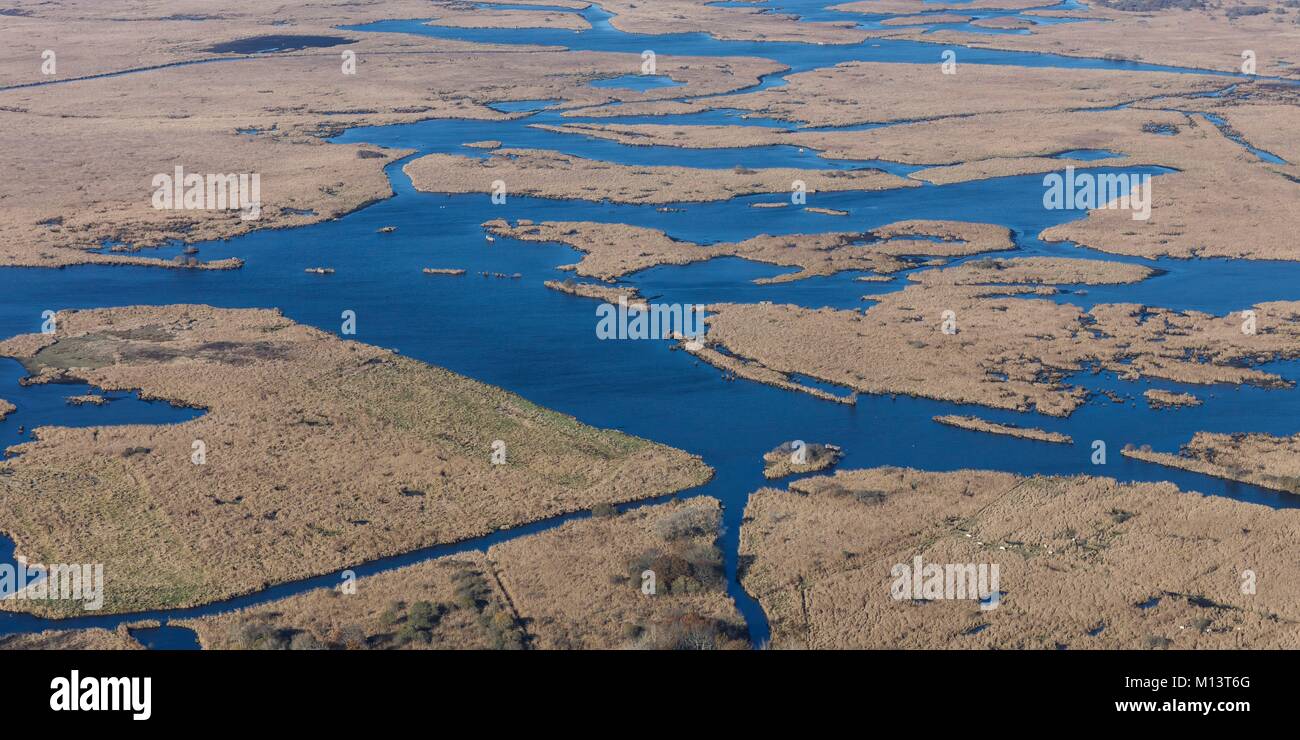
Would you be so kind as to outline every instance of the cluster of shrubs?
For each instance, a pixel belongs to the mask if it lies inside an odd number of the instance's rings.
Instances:
[[[249,650],[316,650],[325,648],[310,632],[278,627],[263,618],[255,617],[231,626],[230,641],[234,649]]]
[[[1122,524],[1130,519],[1135,515],[1131,512],[1116,508],[1111,508],[1107,513],[1115,524]]]
[[[526,635],[511,613],[498,607],[491,598],[493,591],[484,574],[471,567],[464,567],[451,576],[455,590],[456,606],[477,612],[479,623],[488,633],[493,649],[524,649],[526,641]]]
[[[1225,13],[1228,18],[1233,19],[1242,17],[1267,14],[1270,8],[1262,5],[1254,5],[1252,6],[1237,6],[1228,8]],[[1281,12],[1286,12],[1280,8],[1277,9]]]
[[[1170,648],[1172,641],[1168,638],[1162,636],[1148,635],[1143,641],[1143,648],[1149,650],[1165,650]]]
[[[1203,0],[1100,0],[1101,4],[1111,9],[1128,12],[1147,12],[1168,9],[1199,10],[1208,8],[1209,4]]]
[[[625,629],[625,635],[637,648],[657,650],[703,650],[742,649],[748,646],[747,634],[744,626],[691,612],[679,612],[645,627],[638,625],[628,625]]]
[[[1205,0],[1099,0],[1102,5],[1110,9],[1127,12],[1150,12],[1171,9],[1194,10],[1205,10],[1222,6],[1213,5]],[[1269,5],[1244,5],[1228,7],[1224,10],[1225,16],[1230,19],[1267,14],[1270,10]],[[1286,7],[1300,7],[1294,0],[1287,0],[1273,8],[1272,12],[1284,14]]]
[[[986,257],[969,262],[970,266],[975,269],[986,270],[1005,270],[1006,264],[1001,260],[996,258]]]
[[[724,573],[721,552],[711,543],[694,543],[667,549],[652,548],[633,559],[628,566],[629,582],[639,590],[641,582],[641,574],[647,570],[654,572],[658,592],[679,595],[696,593],[722,588]]]
[[[379,649],[432,644],[434,631],[442,620],[455,609],[463,609],[474,613],[480,626],[486,631],[491,647],[495,649],[523,649],[527,636],[512,614],[495,603],[492,589],[485,575],[475,568],[467,566],[453,573],[454,601],[449,603],[421,600],[408,604],[402,601],[393,601],[378,618],[386,633],[370,634],[359,625],[345,625],[334,628],[323,642],[310,632],[275,625],[272,614],[254,615],[231,627],[229,638],[232,648],[246,650]]]
[[[829,458],[832,463],[836,461],[841,453],[840,447],[818,443],[806,443],[804,447],[806,464],[814,466],[821,464]],[[796,450],[795,443],[787,440],[765,455],[765,459],[788,459]]]
[[[393,637],[394,642],[399,646],[415,643],[431,644],[432,640],[432,632],[444,615],[450,611],[450,607],[442,603],[436,604],[422,600],[410,605],[409,610],[405,603],[400,601],[392,603],[379,619],[385,627],[397,627],[396,632]]]
[[[844,485],[832,479],[820,482],[820,485],[811,492],[815,495],[837,498],[850,498],[859,503],[868,504],[878,504],[884,502],[889,495],[886,491],[854,489]]]
[[[663,540],[670,541],[712,535],[718,531],[720,512],[716,509],[693,506],[686,506],[662,517],[655,525],[656,532]]]
[[[1175,126],[1168,124],[1151,122],[1143,123],[1142,130],[1145,133],[1165,135],[1178,135],[1179,129]]]

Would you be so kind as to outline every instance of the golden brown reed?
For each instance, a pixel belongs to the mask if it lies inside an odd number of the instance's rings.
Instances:
[[[1170,483],[1125,484],[1098,477],[1025,477],[971,470],[937,474],[897,468],[875,468],[795,481],[788,491],[763,489],[750,496],[741,533],[742,583],[760,601],[770,620],[774,647],[979,649],[1294,648],[1300,645],[1300,584],[1288,576],[1289,562],[1278,553],[1297,554],[1300,513],[1180,491]],[[912,566],[918,555],[924,564],[998,565],[1001,596],[995,609],[984,609],[972,598],[895,599],[896,565]]]
[[[621,433],[595,429],[493,387],[373,347],[296,324],[269,310],[218,310],[202,306],[161,306],[60,312],[56,335],[24,335],[0,344],[0,353],[20,359],[40,382],[76,378],[106,390],[140,389],[142,396],[205,409],[205,416],[182,424],[36,429],[36,440],[12,448],[18,455],[0,464],[0,520],[22,554],[37,562],[104,563],[107,612],[200,604],[385,556],[610,503],[652,497],[701,484],[712,472],[697,457]],[[59,612],[65,602],[23,602],[23,607]],[[504,464],[493,464],[493,451],[505,452]]]

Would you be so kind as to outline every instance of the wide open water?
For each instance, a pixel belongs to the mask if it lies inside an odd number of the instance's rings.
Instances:
[[[1014,230],[1019,253],[1127,260],[1159,267],[1165,274],[1133,286],[1088,286],[1086,295],[1061,294],[1053,299],[1085,306],[1122,300],[1225,314],[1263,300],[1300,299],[1300,263],[1122,259],[1035,238],[1041,230],[1083,214],[1043,209],[1041,175],[875,192],[815,193],[807,205],[850,211],[846,218],[816,214],[797,207],[754,209],[750,203],[784,201],[784,194],[658,207],[516,197],[497,207],[485,194],[447,195],[416,193],[396,163],[388,168],[396,196],[335,221],[199,245],[201,259],[242,256],[246,267],[233,273],[90,265],[59,270],[0,268],[0,336],[39,331],[42,310],[138,304],[203,303],[225,307],[277,307],[294,320],[338,332],[343,310],[357,312],[357,338],[505,388],[595,426],[613,427],[702,455],[717,472],[711,483],[680,495],[712,495],[724,501],[723,549],[729,588],[759,644],[769,636],[765,615],[736,581],[738,532],[747,495],[763,485],[761,454],[789,439],[837,443],[847,450],[841,468],[895,465],[941,471],[974,467],[1028,474],[1102,474],[1125,480],[1170,480],[1187,489],[1280,507],[1297,506],[1298,497],[1124,459],[1118,451],[1127,442],[1173,451],[1197,430],[1293,433],[1300,400],[1295,391],[1132,382],[1080,372],[1078,383],[1135,398],[1122,405],[1098,396],[1067,420],[906,397],[862,396],[852,407],[744,381],[726,382],[718,371],[657,341],[598,341],[594,302],[550,291],[541,282],[570,275],[555,268],[581,256],[567,247],[484,239],[480,223],[491,218],[622,222],[662,229],[674,237],[706,243],[744,239],[762,233],[860,231],[908,217],[998,222]],[[506,122],[444,120],[348,131],[336,140],[484,157],[463,143],[485,139],[628,164],[682,164],[698,167],[896,167],[888,163],[835,162],[792,147],[686,149],[639,147],[541,131],[529,124],[582,121],[545,110],[548,100],[515,105],[533,115]],[[373,24],[355,30],[413,33],[462,39],[629,52],[650,48],[666,54],[765,56],[800,71],[851,60],[939,63],[940,46],[874,39],[855,46],[721,41],[703,34],[648,36],[623,34],[608,24],[608,15],[594,6],[586,11],[592,31],[445,29],[405,20]],[[625,281],[659,302],[779,301],[811,306],[861,307],[861,296],[903,287],[906,275],[882,284],[854,282],[855,272],[765,287],[751,282],[789,269],[728,258],[690,265],[648,268]],[[85,391],[64,386],[19,387],[20,365],[0,362],[0,395],[20,408],[0,425],[0,443],[20,442],[17,427],[50,424],[171,423],[202,413],[123,397],[103,407],[67,407],[62,398]],[[192,640],[167,620],[217,613],[338,584],[338,574],[328,574],[203,607],[132,615],[93,615],[58,621],[0,613],[0,634],[159,619],[164,629],[138,632],[151,646],[192,647]],[[1075,445],[1056,445],[969,432],[935,424],[932,415],[965,413],[1069,433]],[[364,575],[529,534],[587,515],[578,513],[353,567]],[[961,62],[1162,71],[1159,66],[961,48]],[[1191,391],[1207,399],[1202,408],[1150,411],[1139,395],[1148,386]],[[793,127],[789,122],[738,118],[734,111],[718,110],[682,117],[603,119],[612,122],[725,123]],[[1108,464],[1090,464],[1092,439],[1108,442]],[[423,275],[423,267],[465,267],[465,278]],[[823,7],[825,0],[775,0],[776,9]],[[1300,363],[1277,363],[1272,369],[1291,380],[1300,379]],[[523,280],[484,279],[478,272],[523,273]],[[332,276],[305,274],[313,266],[333,267]],[[759,87],[784,84],[780,74],[767,76]]]

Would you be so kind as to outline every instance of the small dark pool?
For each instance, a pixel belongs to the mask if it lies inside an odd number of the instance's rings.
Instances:
[[[150,650],[201,650],[196,633],[187,628],[164,624],[157,627],[134,628],[128,630],[130,635]]]
[[[207,48],[206,51],[217,53],[232,53],[251,54],[293,51],[309,48],[320,48],[355,43],[355,39],[340,36],[275,34],[250,37],[217,44]]]

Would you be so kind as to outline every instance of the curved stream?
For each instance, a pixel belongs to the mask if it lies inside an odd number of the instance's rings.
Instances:
[[[849,211],[839,219],[794,208],[753,209],[750,203],[784,201],[785,194],[742,197],[723,202],[671,204],[670,208],[510,196],[503,206],[485,196],[416,193],[397,162],[388,166],[396,196],[334,221],[198,245],[203,260],[239,255],[246,263],[239,271],[216,272],[94,265],[55,270],[0,268],[0,337],[39,330],[42,310],[140,304],[202,303],[223,307],[277,307],[294,320],[338,332],[342,310],[357,312],[357,338],[507,389],[594,426],[615,428],[701,455],[717,472],[709,484],[678,495],[711,495],[723,501],[726,582],[758,646],[769,636],[766,617],[737,581],[739,531],[748,494],[764,485],[761,455],[787,439],[837,443],[846,450],[841,469],[893,465],[941,471],[973,467],[1027,474],[1101,474],[1129,481],[1171,480],[1183,488],[1278,507],[1300,506],[1300,497],[1129,460],[1118,453],[1127,441],[1173,451],[1198,431],[1293,433],[1300,393],[1249,387],[1198,386],[1206,405],[1169,412],[1151,411],[1140,398],[1145,388],[1191,389],[1174,382],[1124,382],[1109,374],[1080,374],[1077,383],[1137,398],[1125,405],[1096,397],[1066,420],[907,397],[863,396],[851,407],[751,382],[727,382],[717,370],[657,341],[598,341],[594,302],[549,290],[541,283],[570,275],[555,268],[579,258],[567,246],[484,240],[481,223],[492,218],[621,222],[662,229],[674,237],[707,243],[774,234],[861,230],[912,217],[993,222],[1013,228],[1018,255],[1054,255],[1140,262],[1165,272],[1135,285],[1088,286],[1086,296],[1066,290],[1054,299],[1082,305],[1119,300],[1224,313],[1264,300],[1300,299],[1300,263],[1152,260],[1118,257],[1036,239],[1038,232],[1084,213],[1042,209],[1042,175],[874,192],[815,193],[808,205]],[[547,149],[624,164],[836,168],[875,166],[904,175],[915,168],[895,164],[831,161],[792,147],[689,149],[638,147],[538,130],[530,124],[583,122],[583,117],[561,117],[544,102],[512,106],[533,113],[508,122],[444,120],[349,130],[335,140],[484,157],[464,143],[497,138],[504,146]],[[451,29],[395,20],[349,29],[620,52],[684,55],[766,57],[800,71],[855,60],[939,63],[940,46],[904,41],[872,40],[852,45],[722,41],[701,33],[651,36],[620,33],[596,5],[582,12],[593,24],[591,31]],[[752,280],[790,270],[728,257],[702,263],[646,269],[625,281],[659,303],[772,302],[859,308],[863,294],[902,289],[906,274],[886,283],[860,283],[849,273],[774,285],[754,285]],[[336,572],[195,608],[54,620],[0,613],[0,634],[184,618],[224,612],[338,584]],[[120,423],[124,400],[79,411],[77,421],[38,400],[47,386],[19,387],[20,371],[0,365],[0,395],[20,409],[0,424],[0,443],[16,444],[19,424]],[[530,534],[588,515],[581,512],[352,567],[365,575]],[[933,423],[932,415],[972,412],[994,421],[1025,423],[1072,435],[1074,445],[1048,444],[959,430]],[[965,63],[1193,72],[1154,65],[961,48]],[[597,119],[613,123],[734,124],[794,128],[789,122],[747,118],[722,108],[691,115]],[[773,0],[769,7],[797,12],[812,20],[844,20],[825,0]],[[178,647],[188,639],[166,630],[140,634],[152,646]],[[1106,440],[1111,457],[1105,466],[1090,465],[1091,441]],[[464,278],[429,277],[424,266],[467,269]],[[1300,379],[1300,363],[1275,363],[1268,367],[1291,380]],[[184,420],[156,410],[128,420],[149,423]],[[522,273],[523,280],[488,280],[478,272]],[[758,88],[784,84],[785,73],[766,76]],[[307,275],[305,267],[334,267],[332,276]]]

